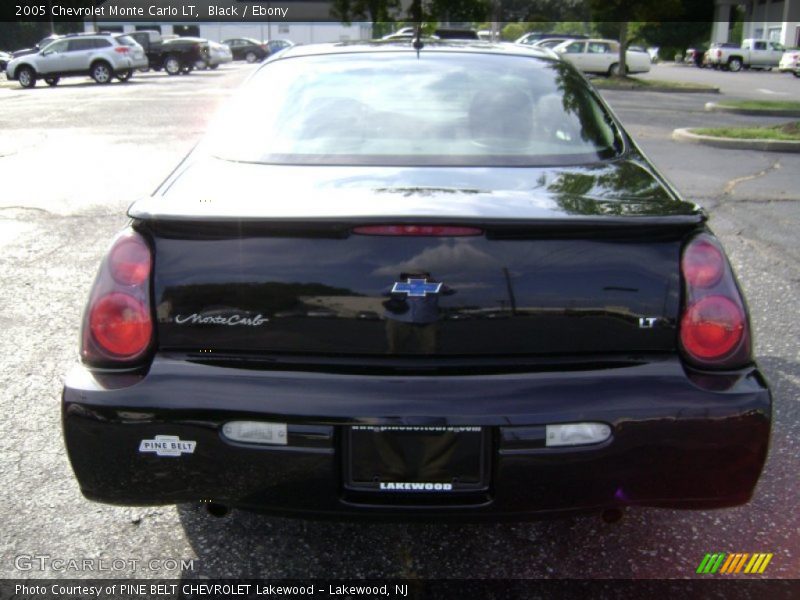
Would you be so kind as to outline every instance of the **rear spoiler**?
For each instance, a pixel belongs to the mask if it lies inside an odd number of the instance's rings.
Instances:
[[[211,239],[218,238],[263,236],[296,237],[348,238],[355,227],[362,225],[389,224],[393,225],[422,224],[465,226],[482,229],[488,239],[604,238],[615,239],[675,239],[703,226],[707,218],[705,214],[646,217],[580,217],[559,219],[489,219],[420,216],[416,217],[357,217],[317,219],[275,219],[190,217],[173,215],[146,215],[138,212],[131,214],[136,229],[145,229],[160,237],[173,238],[186,237]]]

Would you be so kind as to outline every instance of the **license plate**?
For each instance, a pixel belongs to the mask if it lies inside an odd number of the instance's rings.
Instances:
[[[447,427],[407,426],[353,426],[347,429],[345,448],[345,487],[352,490],[394,493],[442,493],[464,491],[472,492],[488,489],[489,473],[489,447],[487,430],[480,427],[462,426]]]

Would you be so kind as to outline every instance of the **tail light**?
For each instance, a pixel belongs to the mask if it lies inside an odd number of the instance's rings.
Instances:
[[[83,320],[81,358],[87,364],[104,367],[129,366],[140,363],[153,345],[153,323],[150,299],[150,277],[152,266],[152,253],[143,236],[128,229],[117,237],[101,265],[93,286]]]
[[[685,305],[680,324],[680,340],[681,348],[687,360],[698,367],[707,368],[730,369],[742,367],[751,362],[751,339],[746,307],[730,266],[717,240],[709,234],[701,234],[691,240],[684,249],[681,264],[681,269],[685,286]]]
[[[129,52],[129,48],[125,46],[119,46],[114,49],[116,53],[122,54],[126,54]]]
[[[722,52],[721,50],[717,50],[716,53],[717,58],[720,58],[722,56]]]
[[[483,232],[480,228],[457,226],[423,225],[372,225],[368,226],[358,226],[353,229],[353,233],[362,235],[385,236],[406,236],[429,237],[457,237],[481,235]]]

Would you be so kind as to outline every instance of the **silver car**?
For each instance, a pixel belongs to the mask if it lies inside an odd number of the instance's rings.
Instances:
[[[196,68],[201,69],[216,69],[219,65],[231,62],[233,59],[233,55],[231,49],[226,45],[212,41],[208,41],[209,51],[207,59],[197,61]]]
[[[133,69],[141,69],[145,70],[149,68],[149,61],[142,45],[134,38],[126,34],[119,34],[114,36],[117,42],[122,45],[129,48],[129,52]],[[131,71],[129,71],[127,76],[121,77],[117,75],[120,80],[125,81],[130,78]]]
[[[35,86],[38,79],[44,79],[49,86],[56,86],[62,77],[75,76],[90,76],[99,84],[108,83],[115,77],[123,81],[129,80],[136,66],[136,49],[120,39],[112,34],[73,34],[52,42],[38,52],[17,57],[11,60],[6,67],[7,79],[19,81],[21,87],[30,88]]]

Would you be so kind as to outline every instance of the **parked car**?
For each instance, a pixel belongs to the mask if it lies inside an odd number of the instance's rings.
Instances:
[[[414,35],[414,32],[418,29],[415,27],[402,27],[394,32],[388,35]],[[385,35],[383,39],[386,39]]]
[[[702,68],[704,66],[704,59],[706,51],[701,46],[696,48],[688,48],[685,53],[683,58],[683,62],[688,65],[691,65]]]
[[[575,38],[561,36],[563,37],[543,38],[533,42],[527,45],[538,48],[548,48],[552,49],[561,44],[568,41],[574,40]]]
[[[723,44],[708,52],[708,62],[714,68],[721,68],[734,72],[738,72],[744,68],[765,69],[771,69],[778,66],[785,50],[782,44],[766,40],[750,39],[745,39],[740,47],[732,47]]]
[[[162,66],[168,75],[188,74],[199,63],[208,63],[210,54],[209,41],[203,38],[191,37],[178,37],[165,40],[157,47],[153,49],[161,61]]]
[[[174,35],[163,35],[155,30],[143,30],[125,34],[134,39],[143,47],[149,62],[149,68],[159,72],[162,68],[170,75],[187,74],[199,64],[204,65],[208,64],[210,51],[209,41],[203,38],[191,37],[181,37]]]
[[[741,45],[733,43],[724,42],[726,43],[715,42],[710,45],[708,50],[704,53],[703,60],[703,67],[719,68],[719,64],[716,63],[717,53],[719,50],[730,49],[739,49]]]
[[[786,49],[781,58],[778,68],[779,72],[797,72],[798,67],[800,67],[800,48],[792,48],[790,49]]]
[[[581,34],[545,33],[547,32],[529,32],[517,39],[514,43],[528,45],[533,45],[537,42],[543,40],[555,38],[576,39],[588,39],[588,36]]]
[[[292,41],[284,39],[273,39],[265,42],[269,54],[267,55],[272,56],[285,49],[291,47],[295,45]]]
[[[147,70],[149,66],[149,61],[143,47],[132,37],[127,34],[117,34],[113,36],[119,43],[129,48],[129,53],[131,60],[132,69],[116,76],[121,80],[126,81],[131,77],[134,69],[143,70]]]
[[[126,34],[134,39],[143,48],[148,59],[148,67],[141,69],[144,70],[152,69],[157,71],[161,70],[163,61],[160,50],[160,46],[163,40],[161,33],[156,30],[140,30]]]
[[[209,51],[208,60],[201,60],[196,63],[196,67],[200,69],[215,69],[219,67],[219,65],[229,63],[234,59],[231,50],[227,45],[211,41],[208,41]]]
[[[481,40],[477,31],[471,29],[439,28],[430,36],[423,34],[424,39],[433,40],[441,39],[460,40]],[[412,40],[416,34],[416,29],[412,27],[404,27],[394,33],[382,37],[381,40],[389,41],[406,40]]]
[[[93,500],[126,506],[206,501],[217,515],[230,506],[283,513],[363,518],[514,519],[572,511],[618,511],[628,506],[708,509],[739,505],[750,499],[766,458],[771,424],[771,394],[750,350],[752,334],[741,289],[702,208],[683,199],[644,155],[601,98],[573,66],[545,51],[507,44],[474,46],[442,41],[416,49],[410,43],[297,46],[260,65],[202,140],[153,194],[129,207],[130,226],[121,232],[102,261],[84,315],[79,365],[65,379],[62,412],[65,445],[82,493]]]
[[[3,51],[0,51],[0,71],[4,72],[6,67],[8,63],[12,57],[11,53]]]
[[[591,39],[566,41],[552,49],[585,73],[604,74],[610,76],[617,75],[619,68],[619,43],[612,40]],[[640,73],[650,71],[651,65],[649,55],[645,52],[626,50],[627,73]]]
[[[56,86],[62,77],[79,76],[91,76],[97,83],[107,84],[115,77],[126,82],[131,76],[136,63],[136,50],[126,42],[111,34],[70,34],[49,44],[37,53],[23,55],[11,60],[6,67],[6,73],[8,78],[19,82],[22,87],[29,88],[34,87],[38,79],[43,79],[50,86]]]
[[[227,45],[231,50],[233,55],[233,60],[244,60],[249,63],[253,63],[265,59],[269,54],[268,46],[251,38],[237,38],[223,41],[223,44]]]
[[[647,49],[646,50],[643,46],[635,45],[632,45],[628,46],[628,51],[633,52],[648,54],[649,59],[650,55]]]
[[[472,29],[456,28],[439,28],[434,31],[434,35],[438,38],[442,40],[480,40],[477,31]]]
[[[414,38],[415,34],[412,28],[403,28],[397,32],[385,35],[379,39],[383,41],[410,40]],[[413,31],[406,31],[410,29]]]

